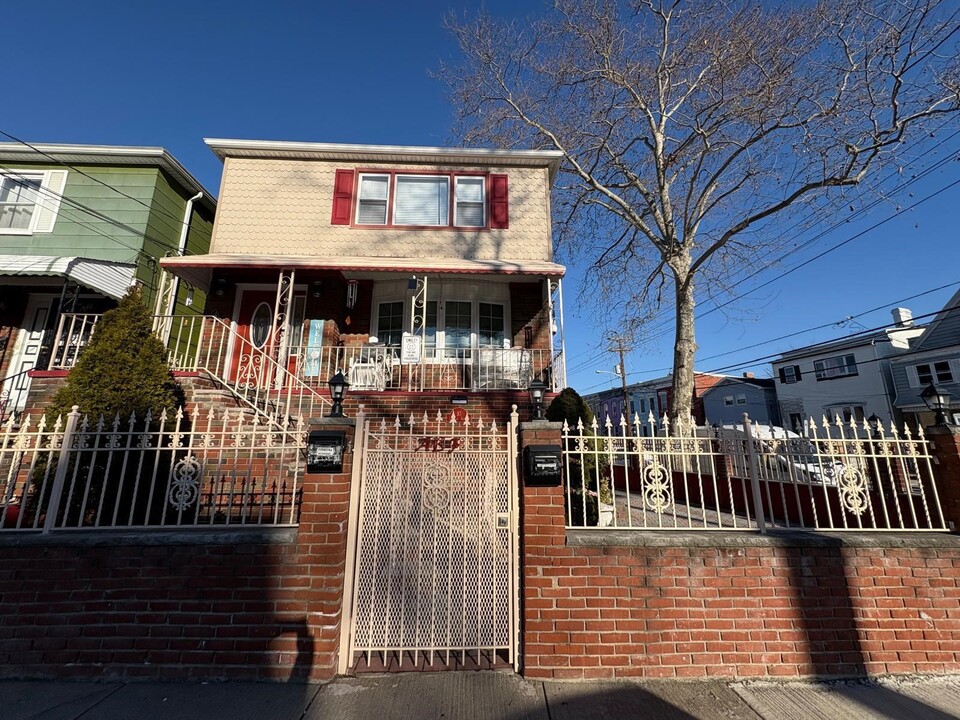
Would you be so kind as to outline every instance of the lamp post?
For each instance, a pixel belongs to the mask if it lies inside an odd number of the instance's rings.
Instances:
[[[528,390],[531,402],[534,408],[533,420],[544,420],[543,409],[543,401],[547,386],[541,379],[537,378],[530,383]]]
[[[333,405],[328,417],[340,418],[344,417],[342,405],[346,390],[349,385],[342,372],[338,371],[335,375],[328,380],[328,385]]]
[[[944,411],[949,407],[951,399],[950,393],[935,384],[932,382],[920,393],[920,397],[926,406],[936,413],[934,423],[937,426],[947,426],[947,421],[946,416]]]
[[[867,422],[871,430],[872,437],[879,437],[880,431],[882,424],[882,419],[874,413],[867,418]]]

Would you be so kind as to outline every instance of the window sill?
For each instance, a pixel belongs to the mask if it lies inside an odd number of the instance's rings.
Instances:
[[[824,378],[816,377],[817,382],[830,381],[843,379],[853,377],[859,376],[859,372],[853,373],[831,377],[822,377]]]

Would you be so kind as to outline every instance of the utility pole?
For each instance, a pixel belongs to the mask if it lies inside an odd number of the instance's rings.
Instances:
[[[628,340],[622,335],[618,333],[610,336],[610,346],[609,351],[618,353],[619,358],[618,373],[621,379],[622,391],[623,409],[622,413],[629,427],[632,422],[630,410],[628,390],[625,368],[625,355],[628,350]],[[629,434],[625,430],[625,434]]]

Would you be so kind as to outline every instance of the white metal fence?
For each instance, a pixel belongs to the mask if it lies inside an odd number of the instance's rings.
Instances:
[[[568,527],[675,530],[885,530],[944,531],[949,529],[942,513],[930,448],[922,430],[835,420],[809,421],[802,436],[776,428],[753,425],[745,415],[743,423],[721,427],[695,427],[692,422],[658,432],[651,416],[648,424],[620,422],[616,428],[609,419],[602,428],[595,420],[592,426],[563,427]]]
[[[81,415],[77,409],[51,423],[44,416],[34,425],[29,415],[19,426],[11,419],[0,432],[0,530],[38,530],[44,532],[67,529],[150,527],[288,525],[297,524],[306,432],[301,420],[280,430],[240,411],[209,412],[191,422],[182,410],[162,415],[95,420]]]

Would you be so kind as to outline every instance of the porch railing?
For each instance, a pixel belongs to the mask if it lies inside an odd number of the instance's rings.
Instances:
[[[241,392],[250,395],[250,401],[261,403],[268,397],[301,393],[304,403],[295,402],[294,415],[300,409],[308,417],[317,402],[327,402],[317,391],[325,391],[327,380],[339,371],[344,371],[353,390],[450,390],[477,391],[527,388],[533,379],[539,377],[552,386],[563,379],[553,376],[553,367],[559,365],[551,350],[516,348],[476,348],[426,349],[421,363],[402,364],[400,347],[379,345],[313,347],[299,344],[299,338],[290,338],[290,343],[278,343],[275,355],[271,356],[234,331],[230,324],[217,317],[198,316],[155,316],[155,327],[159,335],[166,339],[171,366],[176,370],[188,371],[205,370],[229,383],[236,382]],[[60,319],[48,369],[71,368],[96,327],[99,315],[63,314]]]
[[[692,422],[658,432],[652,416],[643,428],[638,418],[632,423],[564,427],[563,436],[566,483],[567,526],[619,529],[694,530],[853,530],[946,531],[930,447],[921,429],[871,427],[868,423],[844,422],[838,418],[808,423],[803,436],[777,428],[753,425],[745,415],[742,423],[718,428],[694,426]]]
[[[280,430],[242,411],[210,412],[191,420],[180,410],[155,417],[89,418],[75,410],[50,422],[45,416],[35,423],[29,416],[17,426],[12,420],[0,429],[0,530],[30,530],[46,532],[71,529],[275,525],[296,525],[300,503],[299,479],[304,467],[305,427],[298,422]]]

